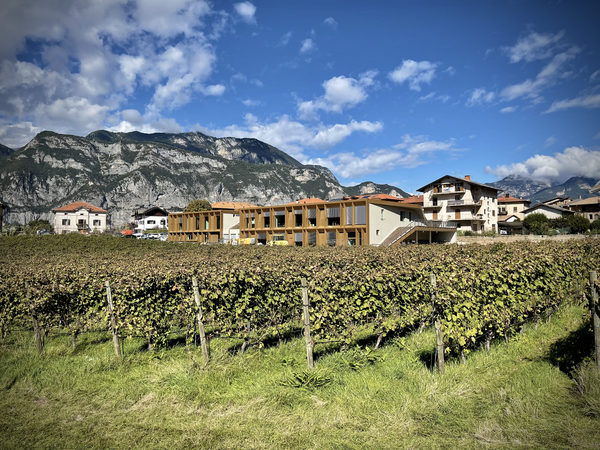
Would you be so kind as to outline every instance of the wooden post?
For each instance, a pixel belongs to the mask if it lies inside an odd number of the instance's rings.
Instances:
[[[596,366],[600,368],[600,318],[598,312],[598,293],[596,289],[597,273],[594,269],[590,273],[590,304],[592,311],[595,349],[595,358]]]
[[[303,308],[304,330],[305,342],[306,344],[307,360],[308,367],[311,371],[314,367],[313,352],[313,344],[310,333],[310,320],[309,309],[310,305],[309,301],[308,292],[307,282],[305,278],[301,279],[302,292]]]
[[[107,301],[110,315],[111,327],[114,348],[116,356],[120,358],[122,356],[117,328],[112,298],[112,295],[109,281],[107,279],[105,282]]]
[[[192,277],[194,299],[197,307],[197,316],[198,328],[201,344],[202,351],[205,365],[209,363],[209,357],[204,326],[203,321],[203,315],[201,305],[197,279],[196,277]]]
[[[436,302],[436,298],[437,284],[436,277],[433,272],[430,277],[431,285],[431,296],[433,307],[434,320],[435,320],[434,327],[435,325],[436,343],[437,366],[440,373],[444,373],[445,360],[444,359],[444,350],[443,337],[441,329],[441,323],[439,317],[439,312],[437,308]]]
[[[43,342],[41,334],[41,329],[35,313],[33,307],[30,306],[31,315],[34,327],[34,335],[37,351],[40,356],[43,352]]]

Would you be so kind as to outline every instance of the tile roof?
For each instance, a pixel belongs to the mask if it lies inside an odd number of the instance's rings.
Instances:
[[[600,204],[600,197],[596,196],[597,197],[593,197],[571,201],[568,205],[571,206],[576,206],[591,205]]]
[[[77,211],[81,209],[85,209],[91,212],[98,213],[107,213],[107,211],[101,208],[95,206],[86,202],[80,201],[78,202],[74,202],[70,204],[54,209],[53,208],[53,212],[72,212]]]
[[[219,209],[234,210],[242,208],[253,208],[258,206],[256,205],[245,202],[223,201],[219,201],[211,204],[212,208],[216,210]]]
[[[475,182],[470,179],[456,177],[451,175],[445,175],[433,181],[416,190],[420,192],[425,192],[427,187],[431,185],[439,182],[445,178],[451,178],[457,181],[466,182],[479,187],[490,189],[497,191],[501,191],[501,189],[491,186],[480,183]]]
[[[304,204],[312,204],[319,203],[323,202],[323,200],[318,198],[312,197],[308,198],[305,198],[298,200],[297,201],[288,203],[287,205]]]
[[[514,197],[513,197],[508,194],[506,194],[506,195],[498,197],[497,201],[499,202],[497,203],[530,203],[530,201],[529,200],[521,199]]]
[[[424,200],[424,195],[419,195],[417,196],[412,196],[400,199],[401,204],[402,203],[419,204],[423,204]]]

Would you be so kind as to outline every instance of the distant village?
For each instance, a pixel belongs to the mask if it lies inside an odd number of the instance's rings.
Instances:
[[[319,246],[390,246],[403,243],[451,243],[456,241],[458,235],[501,235],[524,234],[527,216],[536,215],[558,227],[572,221],[571,216],[583,217],[586,223],[600,220],[600,196],[574,200],[567,197],[558,197],[533,205],[529,201],[502,194],[498,188],[472,181],[469,175],[462,178],[446,175],[418,189],[422,194],[401,199],[387,194],[369,194],[328,199],[307,198],[283,205],[259,206],[242,202],[215,202],[203,211],[170,212],[158,206],[132,212],[132,222],[119,232],[126,237],[184,242],[218,243],[252,245]],[[53,230],[55,234],[78,233],[104,233],[110,230],[109,211],[83,201],[79,201],[54,209]],[[0,204],[0,233],[4,205]],[[592,191],[600,190],[597,185]]]

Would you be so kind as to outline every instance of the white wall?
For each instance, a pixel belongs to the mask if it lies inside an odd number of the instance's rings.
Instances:
[[[405,227],[409,225],[412,220],[423,220],[424,218],[420,211],[405,208],[379,205],[368,203],[369,212],[369,243],[376,246],[380,244],[395,230],[400,227]]]
[[[82,220],[87,224],[87,228],[92,231],[105,232],[107,228],[107,214],[90,212],[85,209],[81,209],[75,212],[57,212],[54,216],[54,232],[57,234],[62,234],[72,232],[78,232],[78,221]],[[67,225],[62,225],[65,220],[69,222]]]

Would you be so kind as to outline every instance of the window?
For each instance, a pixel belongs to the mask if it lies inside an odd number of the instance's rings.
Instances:
[[[294,211],[295,215],[295,226],[297,227],[301,227],[302,225],[302,219],[303,215],[302,214],[302,210],[296,210]]]
[[[264,215],[264,227],[266,228],[270,228],[270,212],[265,212]]]
[[[220,216],[216,216],[216,228],[220,230],[221,226],[220,223]]]
[[[355,246],[356,244],[356,232],[348,232],[348,245],[351,246]]]
[[[307,234],[307,242],[309,246],[315,246],[316,244],[316,232],[314,231],[309,231]]]
[[[340,208],[339,206],[337,207],[328,207],[327,210],[327,221],[328,219],[327,225],[330,226],[338,226],[341,224],[340,217]]]
[[[311,208],[309,209],[308,210],[308,225],[312,227],[315,227],[316,225],[316,208]],[[315,244],[316,242],[316,234],[315,236]],[[309,244],[310,246],[310,241]]]
[[[295,234],[295,246],[302,246],[303,236],[302,237],[302,232],[298,232],[296,233]]]
[[[70,219],[62,219],[62,225],[65,226],[69,226],[70,224]]]
[[[252,213],[251,216],[251,227],[254,228],[255,226],[255,213]]]
[[[275,226],[276,228],[280,228],[285,226],[285,211],[276,211],[275,214]]]
[[[209,228],[209,217],[207,216],[205,216],[205,230],[208,230]]]
[[[359,205],[355,207],[355,224],[358,225],[366,225],[366,206],[364,205]]]
[[[334,231],[332,232],[327,232],[327,245],[330,246],[335,246],[336,244],[336,232]]]
[[[352,225],[352,206],[347,206],[346,209],[346,225]]]
[[[179,230],[182,230],[183,226],[183,219],[181,215],[179,218]]]
[[[513,212],[517,212],[518,208],[516,206],[514,207],[513,208]]]
[[[380,210],[380,220],[384,220],[384,211],[382,207]]]
[[[195,228],[196,230],[200,229],[200,218],[198,215],[196,218],[196,224]]]
[[[150,225],[154,225],[156,223],[155,220],[147,220],[147,224]]]
[[[163,218],[160,222],[161,227],[162,226],[165,226],[166,224],[165,218],[164,220]]]
[[[101,226],[101,220],[95,219],[93,221],[93,225],[94,227],[98,227]]]

